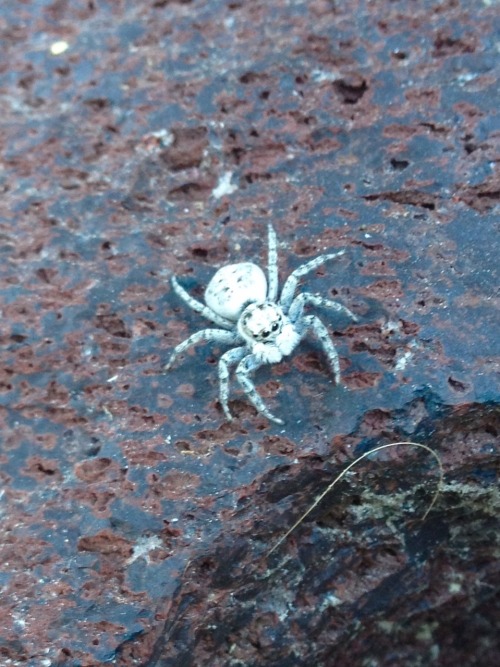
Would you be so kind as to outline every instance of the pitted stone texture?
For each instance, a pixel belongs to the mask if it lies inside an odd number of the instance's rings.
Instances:
[[[460,2],[214,2],[69,2],[4,0],[0,18],[3,57],[0,66],[0,422],[1,426],[0,657],[9,666],[179,665],[282,666],[394,664],[456,666],[493,664],[498,654],[498,407],[499,397],[498,276],[498,9],[495,3]],[[334,388],[317,345],[305,342],[293,357],[256,375],[257,388],[271,408],[288,416],[283,429],[269,423],[236,394],[230,408],[239,419],[225,424],[217,399],[216,361],[223,350],[199,347],[167,376],[159,372],[174,345],[204,324],[178,301],[168,286],[173,273],[198,300],[217,267],[244,260],[264,264],[265,229],[272,220],[280,242],[280,277],[316,254],[346,248],[346,256],[306,279],[308,288],[345,303],[361,320],[349,326],[324,314],[340,353],[344,387]],[[436,484],[436,472],[426,457],[405,448],[385,454],[383,468],[366,460],[268,560],[267,551],[343,467],[370,446],[403,439],[422,441],[437,449],[447,472],[446,486],[425,524],[418,524]]]

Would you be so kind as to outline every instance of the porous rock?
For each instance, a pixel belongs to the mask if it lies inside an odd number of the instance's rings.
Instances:
[[[498,245],[498,7],[494,2],[280,1],[64,2],[6,0],[2,5],[0,225],[0,421],[1,425],[0,654],[3,666],[172,666],[493,665],[498,655],[498,432],[499,428]],[[217,401],[217,348],[197,348],[167,375],[160,371],[174,345],[205,325],[168,287],[172,273],[198,299],[218,266],[246,260],[265,263],[265,229],[271,220],[279,236],[280,278],[316,254],[346,248],[344,257],[307,278],[308,289],[341,301],[360,316],[356,325],[322,311],[340,353],[344,385],[335,388],[315,341],[305,342],[287,362],[258,371],[257,386],[274,413],[287,419],[282,428],[259,416],[233,384],[231,407],[238,419],[226,424]],[[373,460],[363,460],[270,556],[272,546],[348,463],[374,446],[404,440],[426,443],[441,456],[446,480],[434,507],[421,522],[439,480],[434,459],[407,446],[386,450]]]

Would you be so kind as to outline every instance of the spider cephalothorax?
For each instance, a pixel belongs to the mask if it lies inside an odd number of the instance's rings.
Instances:
[[[285,356],[289,355],[300,341],[300,336],[289,319],[284,313],[280,305],[267,301],[261,304],[249,304],[242,313],[237,324],[238,331],[256,358],[263,363],[277,363]]]
[[[172,284],[174,291],[195,311],[203,315],[220,328],[203,329],[176,346],[164,370],[169,370],[179,353],[201,341],[212,341],[233,346],[219,358],[218,369],[220,388],[220,400],[227,419],[232,419],[228,404],[229,392],[229,371],[232,366],[236,367],[235,374],[246,394],[257,410],[276,423],[283,424],[282,420],[272,415],[257,392],[251,378],[252,373],[262,365],[280,362],[284,356],[291,354],[305,335],[311,330],[322,344],[337,383],[340,381],[340,370],[337,352],[325,326],[316,315],[304,313],[304,306],[309,305],[330,308],[347,315],[357,322],[356,316],[343,305],[308,292],[296,293],[299,279],[328,260],[341,256],[345,251],[320,256],[296,268],[287,279],[278,299],[277,241],[273,227],[269,225],[268,239],[269,253],[267,279],[261,268],[250,262],[229,265],[219,269],[210,281],[205,292],[205,305],[191,297],[173,277]]]

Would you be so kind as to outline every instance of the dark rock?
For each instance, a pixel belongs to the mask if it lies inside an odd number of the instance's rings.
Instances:
[[[7,2],[2,3],[0,226],[0,478],[2,482],[0,542],[0,663],[10,665],[89,667],[102,664],[163,666],[459,665],[494,665],[499,651],[498,483],[499,442],[498,187],[498,13],[495,3],[455,2],[390,3],[157,1],[148,3]],[[346,248],[346,255],[307,278],[308,289],[340,301],[359,314],[357,325],[322,312],[340,354],[344,385],[334,386],[316,342],[304,342],[291,358],[256,374],[258,390],[286,426],[278,427],[257,414],[233,382],[231,408],[238,419],[226,424],[217,400],[217,346],[199,346],[167,375],[160,372],[173,346],[206,324],[169,289],[173,272],[197,299],[219,265],[248,259],[265,264],[265,228],[272,221],[280,240],[280,276],[323,251]],[[348,462],[378,445],[404,439],[427,444],[440,455],[447,476],[436,504],[422,522],[439,477],[433,457],[408,447],[392,448],[361,462],[270,555],[270,550]]]

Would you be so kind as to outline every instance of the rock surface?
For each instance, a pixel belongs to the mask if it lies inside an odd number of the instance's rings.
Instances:
[[[494,664],[499,650],[498,496],[500,365],[498,279],[499,123],[498,5],[494,2],[329,2],[122,1],[4,0],[0,17],[3,57],[0,66],[0,313],[1,524],[0,529],[0,658],[4,666],[162,666],[468,666]],[[346,248],[345,256],[307,278],[308,289],[341,301],[360,316],[357,325],[322,311],[340,353],[344,385],[334,386],[316,342],[306,341],[287,362],[260,370],[255,381],[271,410],[287,419],[283,428],[258,415],[233,385],[234,423],[225,423],[217,398],[217,346],[199,346],[167,375],[160,372],[173,346],[205,324],[174,295],[168,283],[172,273],[198,299],[217,267],[241,260],[265,262],[265,228],[272,220],[280,241],[280,277],[319,253]],[[350,460],[376,446],[404,439],[428,444],[440,455],[447,476],[436,504],[422,523],[439,476],[431,456],[408,447],[392,448],[357,466],[271,556],[268,551]]]

